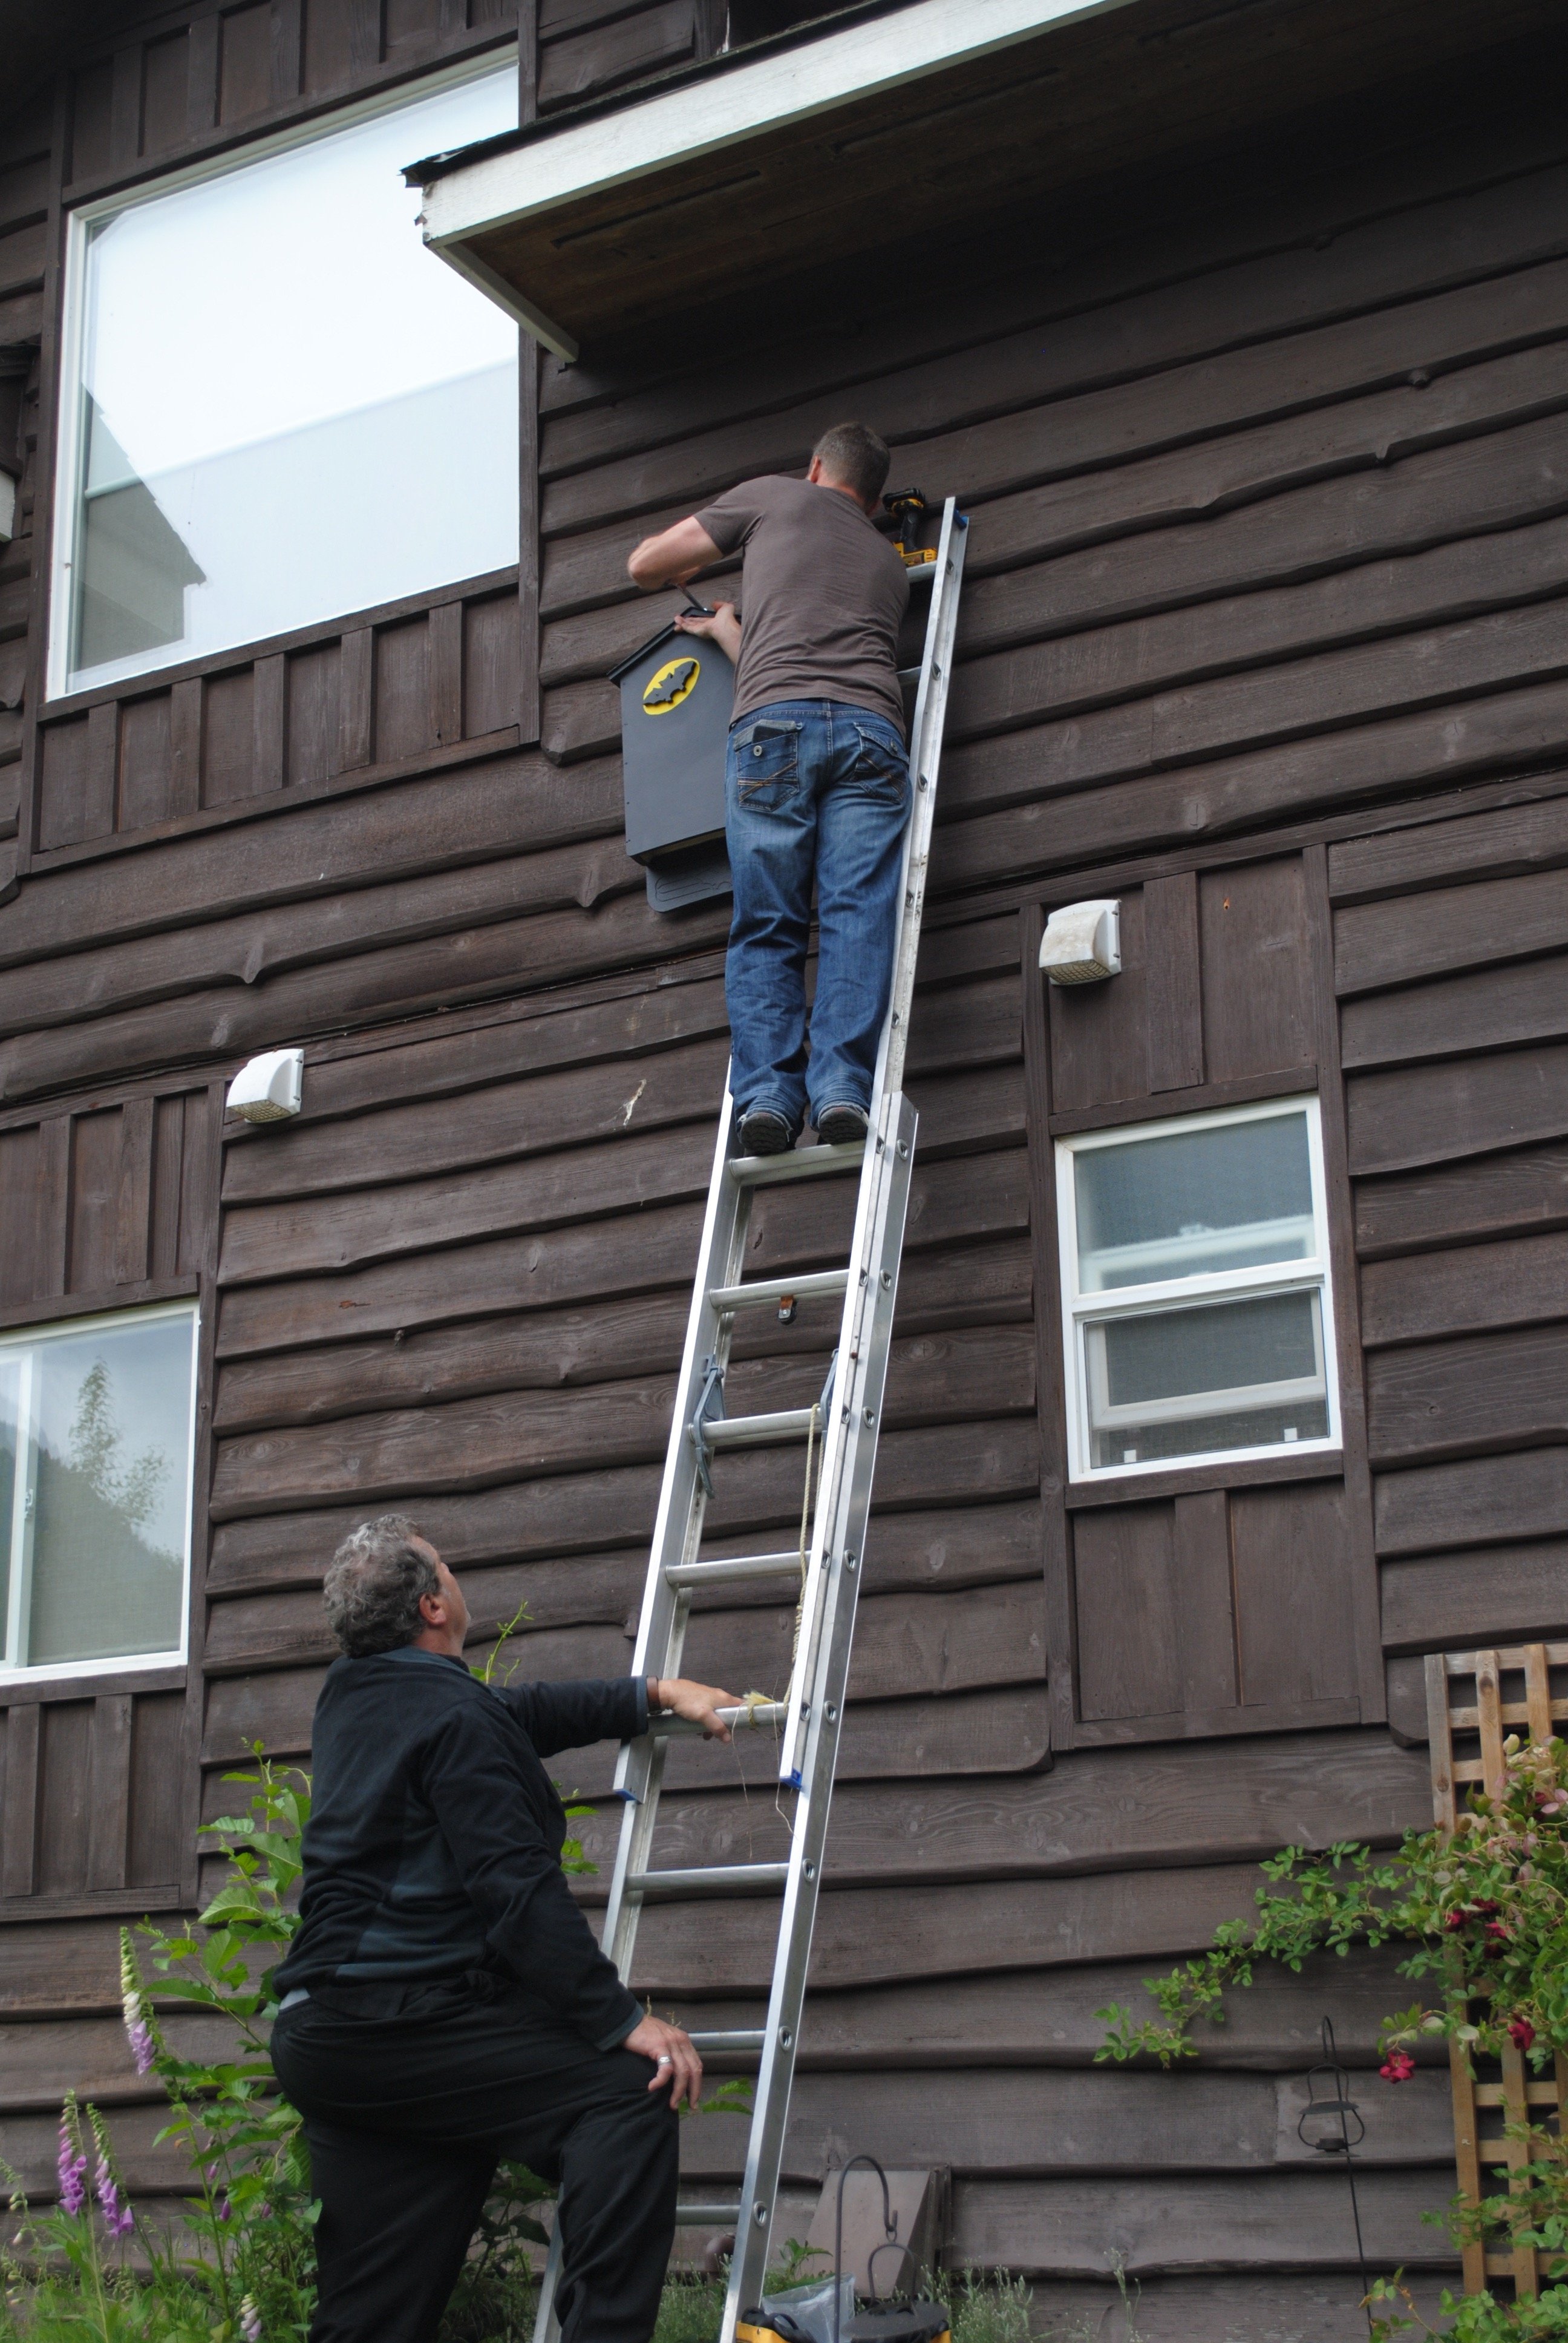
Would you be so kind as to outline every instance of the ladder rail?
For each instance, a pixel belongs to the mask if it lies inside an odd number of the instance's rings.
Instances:
[[[773,2222],[844,1707],[862,1557],[849,1537],[869,1497],[881,1413],[917,1124],[913,1108],[900,1095],[880,1160],[871,1262],[875,1280],[888,1268],[895,1280],[846,1393],[853,1434],[824,1533],[832,1565],[823,1574],[824,1597],[816,1619],[821,1644],[814,1674],[804,1757],[740,2200],[742,2208],[726,2295],[720,2343],[733,2343],[738,2318],[761,2298],[769,2255]]]
[[[739,2205],[689,2203],[680,2219],[734,2217],[738,2227],[719,2343],[733,2343],[738,2314],[759,2298],[766,2275],[842,1720],[911,1176],[918,1119],[901,1090],[968,525],[950,498],[944,508],[910,734],[911,812],[904,835],[894,968],[873,1078],[869,1126],[864,1145],[803,1148],[776,1158],[732,1157],[733,1101],[727,1077],[632,1665],[633,1674],[669,1676],[678,1674],[693,1594],[706,1585],[791,1571],[797,1556],[774,1553],[699,1560],[707,1506],[705,1465],[691,1433],[711,1362],[728,1367],[737,1312],[779,1300],[842,1294],[837,1361],[826,1394],[816,1495],[801,1577],[796,1654],[786,1697],[726,1712],[732,1727],[770,1725],[779,1732],[779,1779],[796,1796],[787,1863],[655,1870],[651,1859],[668,1745],[696,1729],[666,1718],[621,1747],[613,1786],[624,1804],[600,1943],[628,1982],[644,1900],[668,1891],[780,1895],[767,2025],[709,2036],[711,2046],[758,2052],[759,2070]],[[742,1282],[752,1198],[761,1188],[859,1166],[853,1233],[846,1268]],[[806,1433],[812,1409],[739,1420],[706,1444],[713,1453]],[[558,2223],[540,2288],[534,2343],[556,2343],[555,2293],[561,2260]]]

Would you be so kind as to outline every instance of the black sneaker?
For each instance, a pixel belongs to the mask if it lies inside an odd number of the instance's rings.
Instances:
[[[868,1134],[869,1118],[867,1111],[858,1105],[846,1102],[826,1106],[817,1118],[816,1130],[819,1143],[830,1145],[845,1145],[863,1143]]]
[[[746,1112],[739,1121],[739,1135],[742,1153],[748,1156],[772,1156],[789,1151],[794,1143],[793,1135],[784,1118],[769,1109],[758,1108]]]

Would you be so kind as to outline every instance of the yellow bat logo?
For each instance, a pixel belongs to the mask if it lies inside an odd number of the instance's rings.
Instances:
[[[695,688],[700,672],[699,661],[694,657],[686,657],[668,662],[657,670],[646,686],[641,699],[645,712],[655,717],[669,712],[682,703]]]

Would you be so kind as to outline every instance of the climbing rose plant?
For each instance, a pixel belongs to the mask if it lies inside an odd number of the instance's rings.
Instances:
[[[1408,1833],[1395,1855],[1380,1862],[1369,1848],[1343,1842],[1317,1855],[1292,1846],[1261,1866],[1271,1885],[1256,1891],[1256,1917],[1221,1925],[1210,1952],[1145,1985],[1159,2015],[1139,2018],[1119,2003],[1096,2012],[1108,2031],[1095,2058],[1118,2062],[1150,2055],[1166,2067],[1195,2054],[1194,2024],[1224,2025],[1224,1991],[1251,1985],[1255,1963],[1269,1958],[1298,1972],[1309,1956],[1398,1941],[1412,1946],[1400,1973],[1423,1983],[1422,1996],[1381,2027],[1382,2077],[1398,2086],[1416,2072],[1411,2048],[1422,2036],[1456,2041],[1469,2056],[1495,2055],[1510,2043],[1541,2073],[1568,2051],[1568,1743],[1525,1744],[1510,1735],[1496,1795],[1475,1789],[1452,1828]],[[1452,2343],[1517,2343],[1568,2336],[1568,2146],[1534,2126],[1520,2127],[1530,2158],[1511,2194],[1452,2208],[1450,2218],[1462,2238],[1497,2234],[1540,2251],[1545,2282],[1539,2298],[1500,2305],[1488,2292],[1459,2301],[1443,2295]],[[1373,2303],[1396,2306],[1372,2322],[1378,2338],[1425,2328],[1399,2278],[1374,2287]]]

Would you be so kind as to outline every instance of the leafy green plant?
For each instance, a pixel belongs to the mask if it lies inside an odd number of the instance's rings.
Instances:
[[[1433,1983],[1432,1991],[1382,2022],[1382,2077],[1397,2086],[1415,2073],[1412,2048],[1422,2036],[1452,2040],[1472,2058],[1513,2046],[1539,2070],[1568,2048],[1568,1743],[1526,1743],[1509,1735],[1496,1795],[1476,1789],[1452,1830],[1411,1831],[1390,1860],[1347,1842],[1317,1855],[1292,1847],[1261,1866],[1272,1885],[1256,1891],[1256,1918],[1222,1925],[1209,1953],[1145,1984],[1160,2015],[1139,2019],[1119,2003],[1096,2012],[1108,2031],[1095,2058],[1118,2062],[1150,2055],[1165,2066],[1195,2054],[1194,2023],[1224,2024],[1223,1993],[1251,1984],[1255,1963],[1268,1957],[1299,1972],[1309,1955],[1399,1941],[1411,1946],[1400,1973]],[[1503,2233],[1539,2251],[1546,2284],[1540,2298],[1500,2305],[1489,2292],[1443,2303],[1453,2343],[1524,2343],[1568,2334],[1568,2151],[1543,2131],[1525,2129],[1532,2162],[1507,2195],[1453,2207],[1449,2219],[1462,2237]],[[1390,2308],[1373,2320],[1378,2338],[1430,2329],[1398,2278],[1379,2282],[1372,2299]]]

